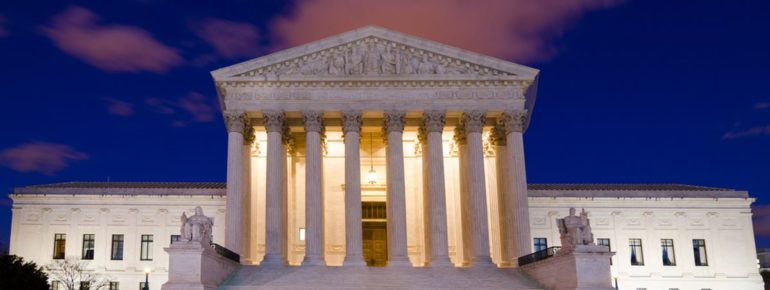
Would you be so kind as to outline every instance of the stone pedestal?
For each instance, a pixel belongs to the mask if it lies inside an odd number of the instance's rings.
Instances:
[[[233,261],[223,257],[215,252],[212,248],[203,245],[197,241],[191,241],[189,242],[176,242],[169,247],[164,249],[169,255],[169,279],[166,283],[162,285],[162,290],[215,290],[221,284],[239,267],[239,263]]]
[[[610,259],[613,254],[605,246],[591,245],[577,245],[573,251],[569,253],[548,258],[544,260],[525,265],[520,267],[521,270],[533,278],[547,289],[560,290],[607,290],[614,289],[611,284]]]

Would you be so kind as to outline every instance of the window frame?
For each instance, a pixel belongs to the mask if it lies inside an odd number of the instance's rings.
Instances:
[[[119,282],[117,281],[110,281],[108,285],[108,290],[119,290]]]
[[[124,249],[125,235],[123,234],[114,234],[112,235],[111,246],[111,251],[110,260],[117,261],[122,261],[124,258]],[[119,237],[121,239],[115,239]]]
[[[545,250],[549,249],[548,248],[548,243],[547,238],[540,237],[536,237],[534,238],[533,239],[533,253]]]
[[[694,239],[692,240],[693,246],[693,254],[695,266],[701,267],[705,267],[709,266],[708,259],[707,250],[706,246],[705,239]],[[702,255],[703,256],[702,261],[705,261],[702,263],[700,263],[698,258]],[[700,242],[697,245],[696,242]],[[701,247],[702,249],[702,254],[701,251]]]
[[[674,241],[673,239],[661,239],[661,261],[663,264],[663,266],[676,266],[676,259]],[[664,251],[666,251],[667,248],[669,248],[671,252],[671,253],[669,261],[671,263],[667,264],[665,263],[665,259],[663,255]]]
[[[61,260],[65,259],[66,255],[66,234],[64,233],[55,233],[54,236],[54,241],[52,259],[55,260]]]
[[[143,234],[141,235],[140,246],[140,261],[152,261],[153,259],[153,251],[152,249],[154,241],[154,235],[152,234]]]
[[[173,243],[181,240],[181,235],[175,234],[170,236],[170,241],[169,245],[172,245]]]
[[[95,234],[83,234],[81,260],[94,260],[95,252]],[[87,251],[90,250],[90,252]],[[89,246],[88,248],[86,247]]]
[[[631,266],[644,266],[644,259],[643,242],[641,238],[629,238],[629,252],[630,256],[629,257],[631,264]],[[638,247],[638,255],[637,255],[633,255],[637,252],[633,250]],[[636,259],[636,263],[634,263],[634,256],[638,257]],[[633,242],[638,242],[638,244],[637,244]]]
[[[607,246],[609,252],[612,252],[612,250],[611,242],[610,238],[597,238],[597,243],[595,244],[600,245]],[[610,265],[612,265],[613,264],[612,259],[610,256]],[[606,244],[602,243],[602,241],[606,241]]]

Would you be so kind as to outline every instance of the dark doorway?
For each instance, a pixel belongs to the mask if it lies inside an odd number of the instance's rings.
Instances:
[[[368,266],[376,266],[383,267],[387,265],[387,255],[388,257],[387,247],[386,206],[385,202],[362,202],[362,209],[363,233],[363,256]]]

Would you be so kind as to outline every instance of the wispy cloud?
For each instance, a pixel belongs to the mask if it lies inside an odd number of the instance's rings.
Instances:
[[[159,98],[149,98],[145,100],[146,104],[160,114],[174,115],[176,119],[172,122],[172,126],[177,127],[183,127],[191,123],[204,123],[213,121],[217,110],[213,100],[197,92],[191,92],[186,95],[175,100]]]
[[[0,165],[4,166],[13,170],[26,173],[37,172],[47,175],[53,175],[69,166],[71,162],[87,159],[87,154],[76,150],[68,145],[42,142],[32,142],[5,149],[0,152]]]
[[[0,38],[10,35],[10,33],[6,27],[8,20],[7,22],[7,18],[2,15],[0,15]]]
[[[133,105],[128,102],[113,98],[105,97],[101,98],[107,103],[107,111],[111,114],[118,116],[125,117],[132,116],[134,113]]]
[[[754,106],[755,109],[766,109],[770,108],[770,102],[758,102],[760,103],[756,103]]]
[[[748,137],[764,135],[770,135],[770,125],[765,126],[759,126],[740,131],[733,131],[725,133],[722,137],[722,139],[727,140]]]
[[[193,24],[193,30],[195,34],[213,47],[216,51],[218,55],[224,58],[232,58],[248,56],[257,56],[263,52],[260,43],[260,36],[259,29],[255,26],[251,24],[243,22],[236,22],[222,19],[210,18],[197,23]]]
[[[482,0],[474,1],[456,0],[434,1],[396,0],[383,1],[373,0],[328,0],[322,1],[300,0],[290,15],[279,17],[272,22],[271,29],[273,41],[282,41],[278,48],[297,45],[371,24],[393,29],[481,53],[522,62],[532,62],[547,59],[557,52],[554,42],[578,19],[588,11],[603,9],[618,4],[622,0]]]
[[[48,37],[63,51],[89,64],[108,72],[133,72],[148,71],[156,73],[162,73],[181,63],[182,59],[176,50],[161,43],[154,38],[146,31],[138,27],[125,25],[101,25],[96,22],[100,18],[90,10],[77,6],[73,6],[53,17],[49,25],[41,27],[41,32]]]

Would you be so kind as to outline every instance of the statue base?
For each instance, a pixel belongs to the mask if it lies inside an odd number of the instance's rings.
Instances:
[[[560,290],[607,290],[614,289],[611,284],[610,259],[614,253],[608,251],[607,247],[594,245],[578,245],[572,252],[554,256],[546,259],[529,264],[520,267],[521,271],[533,278],[547,289]]]
[[[226,258],[216,253],[211,247],[205,246],[197,241],[190,241],[188,242],[175,242],[169,247],[164,249],[169,255],[169,278],[167,282],[162,285],[162,290],[214,290],[228,278],[233,272],[239,268],[240,264]]]

